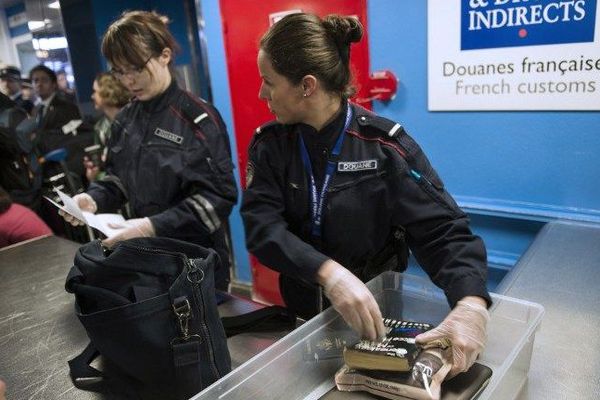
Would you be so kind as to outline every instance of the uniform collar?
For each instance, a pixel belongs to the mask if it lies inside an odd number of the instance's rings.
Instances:
[[[312,126],[302,123],[298,124],[298,129],[302,134],[307,146],[311,144],[318,145],[326,145],[327,148],[331,148],[335,142],[340,132],[344,125],[346,116],[347,108],[349,106],[347,101],[344,101],[336,116],[326,125],[322,129],[318,131]]]
[[[166,108],[170,104],[173,97],[178,91],[178,86],[175,79],[173,77],[171,83],[166,90],[157,96],[149,100],[145,101],[139,101],[144,111],[149,112],[156,112]]]

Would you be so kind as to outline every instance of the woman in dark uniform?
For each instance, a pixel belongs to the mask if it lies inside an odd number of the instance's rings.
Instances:
[[[229,279],[229,253],[225,238],[225,224],[237,197],[228,136],[223,122],[217,110],[211,105],[178,87],[170,69],[177,45],[167,26],[167,19],[153,12],[135,11],[125,13],[108,28],[102,43],[102,52],[111,65],[111,72],[135,97],[117,116],[113,123],[106,166],[106,175],[102,180],[92,183],[88,191],[75,197],[80,207],[91,212],[114,212],[127,202],[133,216],[120,233],[103,241],[109,246],[130,238],[156,235],[184,240],[216,249],[220,256],[223,267],[215,272],[217,288],[226,289]]]
[[[356,19],[334,16],[324,18],[300,13],[287,16],[271,27],[259,43],[258,66],[262,80],[259,97],[267,102],[276,119],[258,129],[249,148],[248,176],[242,209],[249,250],[264,264],[280,272],[280,288],[287,305],[302,316],[310,318],[330,302],[349,325],[364,337],[375,339],[384,335],[381,313],[372,295],[363,283],[383,271],[401,269],[406,257],[402,250],[404,234],[413,253],[434,282],[444,290],[453,309],[440,326],[420,337],[420,342],[448,336],[454,344],[454,366],[450,376],[465,370],[472,364],[484,345],[490,298],[485,286],[487,270],[485,249],[481,239],[471,233],[466,216],[444,189],[442,182],[419,147],[400,125],[347,102],[353,93],[349,66],[350,44],[362,38],[362,27]]]

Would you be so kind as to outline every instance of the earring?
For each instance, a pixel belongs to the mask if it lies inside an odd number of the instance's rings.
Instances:
[[[303,97],[307,97],[310,95],[307,93],[303,93]]]

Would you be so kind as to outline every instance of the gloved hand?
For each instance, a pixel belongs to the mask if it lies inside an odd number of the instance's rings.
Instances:
[[[155,236],[155,230],[149,218],[145,217],[145,218],[130,219],[121,224],[109,224],[110,227],[116,229],[122,229],[120,232],[102,241],[103,245],[111,249],[118,242],[138,237],[151,237]]]
[[[419,335],[415,338],[418,344],[423,344],[437,339],[448,338],[452,343],[452,347],[453,365],[446,379],[450,379],[459,373],[467,371],[474,362],[478,355],[484,348],[486,340],[486,327],[490,317],[486,307],[483,305],[486,301],[477,297],[465,297],[457,303],[454,308],[442,322],[441,324],[434,329]]]
[[[91,196],[86,193],[81,193],[74,196],[73,199],[82,211],[87,211],[93,213],[97,212],[97,204]],[[85,225],[84,222],[67,213],[62,210],[59,210],[59,214],[69,223],[74,226]]]
[[[332,260],[327,260],[320,268],[317,275],[317,279],[324,289],[325,294],[331,302],[332,306],[337,310],[349,326],[357,332],[362,338],[366,338],[370,340],[376,340],[384,337],[386,332],[379,307],[372,294],[363,282],[358,279],[355,275],[338,263]]]

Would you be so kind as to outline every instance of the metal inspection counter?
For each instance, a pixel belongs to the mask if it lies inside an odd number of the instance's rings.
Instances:
[[[528,382],[521,393],[520,400],[563,399],[600,399],[600,337],[596,334],[600,323],[600,226],[594,225],[554,222],[546,225],[523,257],[497,289],[501,294],[542,304],[545,308],[545,316],[534,343]],[[67,361],[81,352],[88,343],[86,333],[73,312],[74,297],[64,290],[64,282],[79,244],[57,237],[49,237],[0,250],[0,377],[6,381],[8,399],[86,399],[119,398],[118,396],[104,397],[99,394],[76,389],[69,378]],[[248,333],[235,336],[228,340],[233,368],[237,367],[270,346],[289,332],[284,331],[268,333]],[[220,305],[219,310],[223,316],[245,313],[261,306],[256,303],[239,299]],[[312,364],[302,374],[316,374],[318,364]],[[249,369],[248,374],[239,372],[240,378],[251,379],[257,372]],[[269,376],[272,382],[278,382],[278,376]],[[286,398],[293,399],[293,387]]]
[[[600,225],[557,221],[546,224],[527,251],[497,289],[499,293],[538,303],[545,307],[545,316],[535,340],[528,381],[521,394],[520,400],[595,400],[600,399],[600,297]]]
[[[67,361],[80,353],[90,341],[74,312],[74,296],[64,290],[64,284],[79,244],[54,236],[50,236],[5,248],[0,251],[0,377],[7,383],[7,399],[65,399],[83,400],[92,399],[119,399],[118,393],[107,396],[75,388],[70,379]],[[289,331],[239,334],[228,339],[233,369],[238,366],[288,333]],[[245,313],[261,307],[258,303],[235,297],[219,306],[221,316],[227,316]]]

